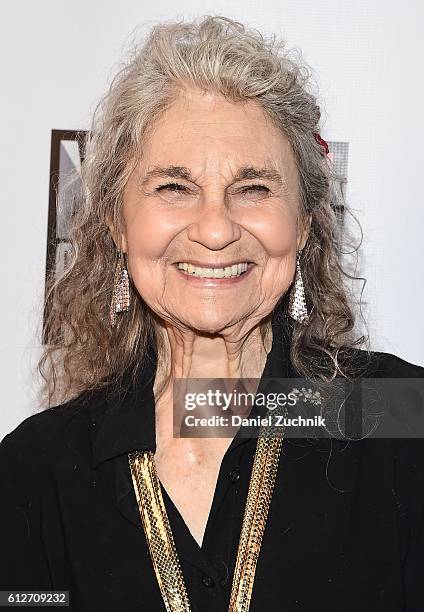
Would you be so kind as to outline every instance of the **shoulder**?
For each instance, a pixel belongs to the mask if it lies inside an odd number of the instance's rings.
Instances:
[[[416,379],[418,380],[391,381],[382,397],[386,397],[392,415],[397,415],[398,423],[405,422],[409,423],[409,427],[403,430],[406,435],[401,435],[397,428],[392,429],[386,438],[377,439],[372,437],[361,442],[374,451],[381,452],[382,447],[388,449],[395,466],[396,482],[395,490],[399,491],[404,499],[408,499],[411,504],[417,504],[424,509],[424,432],[423,428],[424,410],[424,380],[417,379],[424,379],[424,367],[410,362],[392,353],[373,351],[365,351],[356,349],[355,353],[362,362],[367,364],[366,377],[394,379]],[[378,386],[380,392],[387,387]]]
[[[353,395],[355,402],[361,401],[362,418],[368,417],[371,423],[375,423],[374,414],[378,397],[379,434],[366,436],[358,441],[371,457],[381,457],[382,453],[387,453],[395,461],[402,480],[409,481],[412,473],[424,486],[424,367],[410,362],[394,354],[380,351],[369,351],[350,347],[343,349],[340,362],[344,365],[355,364],[356,380],[367,380],[365,386],[361,388],[361,396]]]
[[[368,351],[363,349],[349,348],[342,351],[342,359],[347,361],[354,360],[359,368],[359,376],[385,378],[424,378],[424,367],[412,363],[392,353],[377,351]]]
[[[93,414],[98,414],[106,410],[106,403],[102,392],[96,391],[88,394],[84,394],[65,403],[39,412],[28,417],[3,438],[0,444],[0,472],[3,476],[6,471],[10,475],[13,470],[22,472],[25,465],[27,472],[37,474],[37,469],[48,461],[52,461],[59,455],[66,453],[78,452],[78,448],[72,448],[71,440],[75,439],[74,432],[80,438],[79,443],[83,445],[90,428],[90,419]]]
[[[65,491],[67,501],[78,489],[80,481],[87,482],[75,468],[83,460],[88,459],[89,439],[89,415],[92,404],[82,397],[29,416],[3,438],[0,444],[0,486],[1,494],[0,515],[0,539],[4,553],[0,557],[0,583],[19,590],[30,588],[51,588],[53,575],[62,577],[58,580],[62,583],[65,569],[60,560],[65,558],[64,541],[60,534],[64,519],[63,508]],[[77,481],[76,488],[72,489],[73,479]],[[101,401],[97,408],[101,411]]]
[[[410,362],[394,354],[383,352],[373,352],[373,358],[378,364],[379,371],[388,376],[389,377],[393,377],[393,376],[401,378],[405,377],[410,378],[424,378],[424,367]]]

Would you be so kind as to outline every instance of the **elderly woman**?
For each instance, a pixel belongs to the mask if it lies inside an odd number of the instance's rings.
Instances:
[[[155,26],[141,48],[118,75],[97,110],[86,144],[81,203],[73,219],[73,250],[70,265],[50,289],[49,342],[40,363],[49,409],[27,419],[1,442],[1,590],[68,590],[72,611],[202,611],[416,611],[424,609],[421,573],[424,566],[422,445],[419,440],[298,440],[236,431],[233,436],[175,436],[174,383],[180,379],[264,380],[273,377],[330,381],[336,377],[424,377],[424,370],[392,355],[360,349],[365,339],[353,337],[354,318],[339,257],[342,242],[332,204],[332,172],[326,144],[319,135],[320,112],[309,86],[310,72],[278,42],[225,17],[207,16],[192,23],[168,22]]]

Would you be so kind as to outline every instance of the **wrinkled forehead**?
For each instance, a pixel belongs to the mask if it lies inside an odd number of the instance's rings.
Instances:
[[[168,177],[197,181],[206,181],[215,177],[229,183],[238,180],[260,179],[273,180],[295,196],[298,188],[298,175],[296,159],[288,139],[256,102],[251,101],[241,104],[227,101],[221,96],[209,94],[194,94],[190,96],[180,96],[148,129],[143,139],[142,154],[137,162],[136,171],[138,181],[163,177],[165,168]]]

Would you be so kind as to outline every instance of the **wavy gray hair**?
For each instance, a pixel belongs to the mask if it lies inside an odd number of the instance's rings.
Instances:
[[[311,314],[307,324],[294,324],[291,342],[291,359],[299,375],[329,381],[337,374],[353,377],[355,359],[340,359],[341,355],[352,355],[345,350],[364,343],[366,336],[353,337],[355,318],[352,299],[345,280],[355,278],[342,269],[340,256],[346,236],[341,232],[333,207],[335,194],[332,188],[334,176],[313,133],[319,131],[320,111],[312,89],[312,73],[297,50],[287,50],[285,43],[274,35],[267,38],[257,30],[225,17],[206,15],[192,22],[176,21],[161,22],[153,27],[140,48],[134,50],[97,107],[85,144],[86,154],[82,167],[82,197],[72,222],[72,250],[70,263],[59,279],[51,279],[47,296],[49,314],[45,329],[47,345],[38,365],[44,384],[41,394],[48,403],[64,400],[122,378],[126,370],[136,375],[149,337],[156,337],[159,354],[164,350],[154,315],[133,287],[130,311],[118,319],[117,325],[112,331],[108,318],[116,259],[116,249],[106,222],[111,222],[118,236],[124,228],[121,213],[123,191],[136,162],[143,156],[143,143],[156,122],[184,88],[189,87],[220,94],[235,104],[254,99],[289,140],[297,161],[301,202],[301,217],[311,216],[310,231],[301,262],[306,295]],[[262,338],[269,332],[270,319],[261,324]]]

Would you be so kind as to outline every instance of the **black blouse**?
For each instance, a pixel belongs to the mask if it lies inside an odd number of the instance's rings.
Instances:
[[[94,392],[27,418],[0,443],[0,590],[70,590],[70,610],[81,612],[157,612],[165,610],[149,554],[132,484],[127,453],[138,448],[156,450],[153,383],[157,360],[149,360],[136,385],[121,393],[107,396],[104,391]],[[286,438],[284,444],[256,573],[250,611],[255,612],[424,612],[424,441],[420,439],[365,439],[347,442],[334,438],[316,440]],[[193,612],[227,612],[240,530],[257,439],[237,433],[223,458],[202,545],[198,545],[166,491],[162,490]],[[273,342],[262,377],[293,375],[281,323],[273,316]],[[373,352],[373,376],[424,378],[424,369],[390,354]]]

